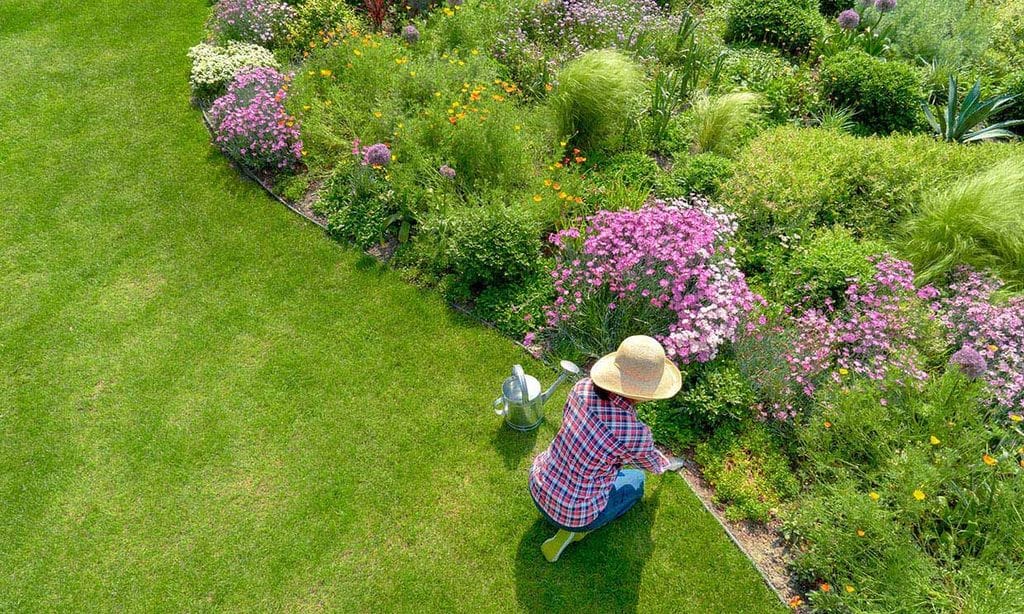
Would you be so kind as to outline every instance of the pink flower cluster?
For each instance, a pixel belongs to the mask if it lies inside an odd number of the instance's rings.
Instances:
[[[285,22],[295,16],[295,10],[286,3],[273,0],[219,0],[214,9],[211,26],[220,39],[234,40],[266,46],[271,43],[282,30]]]
[[[850,284],[845,293],[846,304],[837,308],[829,301],[824,309],[813,308],[801,311],[788,306],[780,318],[771,320],[762,315],[748,323],[742,349],[737,353],[741,362],[761,363],[752,375],[759,381],[781,380],[778,389],[769,394],[771,406],[765,413],[780,419],[793,418],[802,398],[811,397],[822,383],[829,380],[840,382],[845,375],[854,374],[881,381],[889,374],[897,373],[918,380],[927,379],[921,353],[917,348],[923,325],[935,317],[929,303],[939,295],[931,285],[915,290],[913,270],[910,263],[885,255],[876,258],[874,279],[864,285]],[[777,378],[765,371],[781,370]],[[777,344],[765,343],[768,339],[782,340]],[[772,356],[756,356],[760,352]]]
[[[241,72],[236,76],[228,87],[227,93],[214,102],[210,111],[215,133],[214,140],[227,155],[252,169],[259,170],[283,169],[294,166],[301,160],[303,147],[297,120],[286,112],[283,103],[287,93],[285,87],[290,78],[271,68],[260,67]]]
[[[584,232],[571,228],[552,235],[549,241],[560,249],[558,264],[552,273],[556,294],[555,303],[546,309],[548,325],[553,327],[573,318],[579,306],[599,295],[612,296],[606,309],[614,310],[630,301],[641,302],[669,317],[657,320],[670,322],[665,329],[641,331],[660,339],[670,358],[679,363],[712,361],[723,343],[732,340],[742,316],[753,307],[755,299],[733,257],[733,251],[726,243],[737,231],[734,218],[710,206],[706,200],[696,198],[692,200],[657,201],[636,211],[601,211],[589,218]]]
[[[1001,282],[971,269],[961,268],[951,286],[949,296],[939,300],[942,311],[940,318],[949,329],[949,341],[977,351],[989,366],[983,376],[998,403],[1010,409],[1024,409],[1024,297],[1018,296],[1001,303],[993,301],[993,296],[1002,286]]]

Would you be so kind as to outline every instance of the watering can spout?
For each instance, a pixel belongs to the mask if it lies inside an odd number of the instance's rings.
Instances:
[[[563,359],[560,363],[561,371],[558,377],[547,390],[542,393],[540,398],[542,403],[546,402],[553,394],[556,389],[568,376],[577,376],[581,373],[581,369],[573,362]]]

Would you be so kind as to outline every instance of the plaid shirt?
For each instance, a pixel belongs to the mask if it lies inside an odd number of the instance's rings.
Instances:
[[[668,468],[668,459],[655,449],[650,429],[639,420],[629,402],[612,392],[606,402],[598,396],[589,378],[583,378],[572,388],[565,406],[562,425],[549,448],[535,459],[530,474],[530,490],[537,504],[557,522],[567,527],[582,527],[592,522],[607,505],[608,497],[619,470],[625,464],[635,465],[659,474]]]

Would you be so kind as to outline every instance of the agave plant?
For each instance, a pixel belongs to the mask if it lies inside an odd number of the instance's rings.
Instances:
[[[965,143],[984,140],[1003,138],[1014,138],[1016,134],[1006,129],[1012,126],[1024,124],[1024,120],[1011,120],[985,125],[989,118],[1013,105],[1016,100],[1016,95],[1001,95],[981,100],[980,81],[976,82],[961,102],[958,96],[958,83],[955,76],[950,76],[948,83],[948,95],[945,108],[939,107],[936,115],[927,101],[922,104],[928,121],[937,135],[945,141]]]

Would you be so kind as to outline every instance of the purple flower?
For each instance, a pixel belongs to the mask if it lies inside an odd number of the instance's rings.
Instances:
[[[363,153],[363,164],[375,167],[383,167],[388,165],[391,161],[391,152],[388,146],[383,143],[377,143],[365,149]]]
[[[855,9],[848,9],[843,11],[838,15],[837,20],[840,27],[845,30],[853,30],[860,24],[860,15]]]
[[[402,33],[402,37],[406,42],[410,44],[414,44],[418,42],[420,35],[418,30],[415,25],[409,24],[403,28]]]
[[[454,179],[456,175],[456,170],[446,164],[439,167],[439,173],[443,176],[449,179]]]
[[[897,0],[875,0],[874,5],[875,9],[881,13],[885,13],[891,11],[896,8]]]
[[[986,372],[988,368],[987,362],[982,354],[968,345],[964,345],[963,347],[952,355],[949,361],[950,364],[958,366],[965,375],[973,380],[982,377]]]
[[[275,0],[220,0],[215,6],[211,21],[212,30],[223,40],[233,40],[264,45],[272,43],[281,33],[286,22],[295,15],[295,10],[286,3]]]

